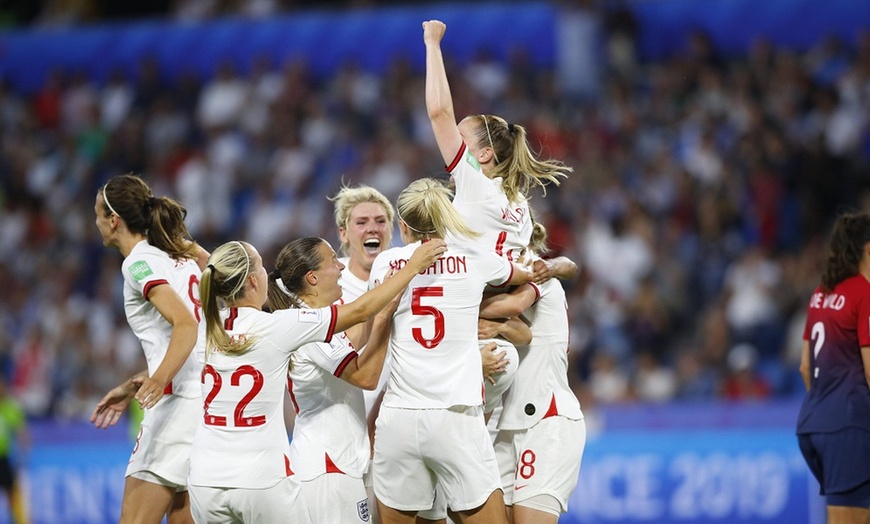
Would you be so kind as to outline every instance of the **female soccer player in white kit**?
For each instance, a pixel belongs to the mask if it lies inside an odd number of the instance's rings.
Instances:
[[[117,248],[125,258],[122,264],[125,312],[129,325],[142,344],[148,367],[147,375],[112,390],[97,406],[91,420],[99,427],[106,427],[116,422],[134,396],[146,410],[127,469],[120,522],[158,522],[167,514],[171,523],[190,521],[189,503],[186,490],[190,450],[199,404],[198,369],[192,350],[196,342],[199,316],[198,285],[201,271],[196,261],[205,252],[191,240],[183,221],[186,212],[177,202],[165,197],[155,197],[145,182],[133,175],[122,175],[111,179],[97,192],[95,205],[96,223],[105,246]]]
[[[290,448],[290,462],[301,487],[300,493],[314,522],[371,522],[371,512],[363,478],[369,468],[371,452],[362,389],[372,390],[377,386],[384,362],[393,307],[388,307],[376,314],[366,348],[359,355],[345,333],[336,334],[329,343],[316,342],[303,345],[291,356],[288,387],[296,418]],[[291,308],[314,309],[327,306],[339,300],[342,294],[339,277],[344,267],[327,241],[316,237],[306,237],[289,243],[278,254],[276,268],[269,276],[269,305],[272,311]]]
[[[569,325],[566,296],[560,282],[553,278],[541,283],[521,286],[510,292],[491,296],[483,301],[481,311],[494,316],[512,317],[519,314],[531,326],[532,338],[530,345],[518,347],[520,360],[515,380],[504,396],[495,445],[495,451],[501,472],[506,504],[515,524],[556,524],[560,514],[567,511],[567,501],[577,482],[586,438],[586,426],[579,402],[567,383]],[[530,247],[533,253],[545,251],[546,231],[542,225],[535,223]]]
[[[206,346],[201,380],[203,408],[194,438],[189,480],[191,511],[196,522],[310,522],[307,509],[296,503],[298,488],[289,459],[290,451],[283,418],[283,404],[286,375],[291,354],[304,344],[317,341],[329,342],[334,334],[373,316],[401,292],[415,274],[431,265],[446,249],[444,242],[423,247],[412,255],[405,270],[399,271],[381,286],[365,294],[351,304],[313,309],[290,309],[267,313],[261,310],[267,299],[268,277],[258,253],[251,245],[235,241],[220,246],[213,253],[203,274],[200,289],[206,333]],[[218,300],[227,307],[220,310]]]
[[[440,43],[447,28],[443,22],[432,20],[423,22],[426,63],[425,96],[427,110],[438,147],[456,186],[453,204],[464,218],[482,234],[481,240],[486,247],[511,260],[516,260],[529,243],[532,227],[527,197],[530,190],[535,186],[543,187],[550,183],[557,183],[573,169],[556,160],[539,160],[531,153],[523,126],[509,123],[497,116],[480,114],[468,116],[457,124],[449,85],[445,71]]]
[[[465,219],[481,233],[482,244],[510,260],[516,260],[528,245],[532,230],[532,219],[527,197],[533,187],[545,187],[550,183],[557,183],[573,169],[556,160],[538,160],[528,146],[525,128],[517,124],[512,124],[497,116],[480,114],[467,116],[457,123],[440,45],[447,26],[437,19],[423,22],[423,38],[426,49],[425,97],[427,110],[439,150],[456,187],[454,205]],[[554,272],[571,275],[575,267],[553,267],[561,262],[546,262],[539,259],[534,265],[536,281],[542,281],[552,276]],[[437,511],[430,516],[434,519],[443,516]],[[488,391],[488,398],[499,391]],[[517,359],[515,352],[510,359]]]
[[[510,124],[498,116],[478,114],[465,117],[457,124],[450,88],[446,74],[440,43],[446,31],[446,25],[437,19],[423,22],[423,37],[426,50],[425,96],[427,111],[439,150],[455,185],[454,205],[461,215],[481,233],[480,241],[486,248],[514,262],[528,245],[532,229],[532,219],[527,197],[533,186],[544,187],[550,183],[558,184],[573,169],[556,160],[538,160],[528,146],[525,127],[515,124]],[[542,278],[553,271],[552,263],[540,261],[534,265],[537,278]]]
[[[377,255],[391,246],[394,212],[392,205],[384,195],[372,187],[361,185],[353,187],[345,186],[331,199],[334,203],[334,215],[341,245],[341,252],[346,255],[338,260],[344,265],[339,282],[343,292],[339,303],[347,303],[355,299],[367,290],[372,264]],[[363,391],[368,428],[370,438],[374,438],[374,425],[380,405],[379,397],[383,393],[389,373],[390,359],[387,355],[376,389]],[[496,357],[491,351],[481,350],[484,374],[490,381],[504,371],[510,361],[507,357]],[[378,522],[377,504],[373,492],[373,478],[371,468],[365,478],[366,489],[369,495],[370,511],[373,524]],[[368,335],[364,331],[367,324],[359,324],[347,331],[349,339],[358,347],[364,344]],[[488,384],[487,393],[491,391]]]
[[[344,265],[339,281],[342,291],[341,303],[351,302],[367,290],[372,264],[377,255],[390,247],[393,231],[394,209],[388,198],[370,186],[361,185],[353,187],[345,186],[331,199],[334,203],[334,216],[340,243],[340,252],[345,255],[338,260]],[[368,435],[373,449],[374,425],[380,405],[380,400],[389,372],[389,357],[386,356],[379,382],[373,390],[363,390]],[[379,523],[376,500],[374,496],[372,471],[370,466],[363,481],[369,498],[369,510],[373,524]],[[356,347],[364,347],[368,335],[366,331],[367,324],[360,324],[345,332]]]
[[[345,186],[331,199],[334,203],[334,216],[341,244],[340,251],[345,255],[338,260],[344,265],[339,281],[342,293],[339,303],[347,303],[356,299],[367,290],[372,264],[379,254],[390,247],[392,239],[394,212],[393,206],[385,196],[374,188],[364,185],[352,187]],[[367,415],[372,411],[379,393],[385,385],[388,373],[384,373],[378,386],[372,390],[363,392]],[[348,336],[356,347],[364,347],[367,337],[366,324],[360,324],[348,330]],[[389,370],[388,362],[384,369]]]
[[[406,246],[389,249],[377,257],[373,265],[371,285],[376,284],[376,276],[403,267],[413,250],[432,241],[449,235],[449,251],[431,266],[416,276],[403,295],[394,316],[389,349],[392,361],[387,387],[376,425],[374,480],[382,522],[413,522],[417,511],[431,507],[436,487],[443,492],[450,507],[471,522],[503,523],[504,509],[492,448],[482,416],[483,379],[476,335],[478,312],[484,286],[524,283],[531,279],[531,272],[489,252],[473,248],[470,240],[476,236],[450,203],[450,190],[434,179],[421,179],[414,182],[399,195],[397,203],[400,231]]]

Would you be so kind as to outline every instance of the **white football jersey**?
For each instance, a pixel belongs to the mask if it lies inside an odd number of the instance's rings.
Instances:
[[[201,321],[201,313],[198,289],[201,272],[195,261],[190,259],[175,260],[163,251],[143,240],[135,245],[122,264],[124,283],[123,293],[126,318],[132,330],[140,341],[146,358],[149,376],[155,372],[165,356],[173,327],[147,299],[149,292],[157,286],[165,284],[170,286],[179,296],[197,320]],[[199,368],[195,354],[199,346],[205,347],[203,337],[198,337],[197,345],[167,388],[172,394],[190,398],[199,396]]]
[[[510,280],[513,268],[511,263],[489,251],[485,251],[448,239],[448,251],[428,268],[415,276],[403,294],[393,319],[389,348],[391,367],[383,405],[396,408],[421,409],[481,405],[483,392],[480,354],[477,341],[477,325],[483,289],[488,284],[501,285]],[[391,268],[401,269],[418,246],[417,242],[403,247],[392,248],[380,254],[374,261],[369,284],[383,278]]]
[[[472,228],[483,235],[476,240],[483,246],[512,261],[517,260],[522,250],[528,246],[533,228],[527,201],[522,197],[520,202],[510,203],[504,193],[502,187],[502,178],[488,178],[482,171],[479,164],[463,142],[455,158],[447,168],[455,182],[456,186],[453,204]]]
[[[268,313],[249,307],[231,308],[221,314],[230,337],[239,338],[247,337],[255,340],[250,348],[242,354],[228,354],[213,350],[205,361],[201,377],[203,413],[195,434],[190,459],[189,484],[210,487],[260,489],[273,486],[293,473],[289,457],[290,453],[283,412],[288,365],[292,353],[305,344],[318,341],[325,342],[332,338],[336,317],[336,305],[320,309],[290,309]]]
[[[498,430],[520,430],[530,428],[546,416],[560,415],[576,421],[583,418],[579,402],[567,383],[568,361],[569,326],[566,295],[559,280],[551,279],[539,285],[532,284],[539,294],[539,299],[522,314],[531,327],[533,341],[527,346],[517,346],[520,362],[512,384],[502,398],[503,407],[498,426]]]
[[[296,417],[290,449],[290,460],[294,471],[302,482],[311,480],[323,474],[340,472],[361,479],[368,466],[370,455],[370,444],[367,430],[362,390],[339,378],[347,366],[357,357],[357,353],[344,333],[335,334],[330,343],[317,342],[304,345],[292,355],[288,386]]]

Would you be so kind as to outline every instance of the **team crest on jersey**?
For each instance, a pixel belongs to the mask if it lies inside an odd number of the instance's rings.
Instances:
[[[144,261],[140,261],[135,263],[130,266],[130,272],[132,276],[137,282],[148,276],[153,274],[153,273],[149,265]]]
[[[368,499],[364,499],[357,502],[357,507],[359,519],[367,523],[370,519],[370,515],[368,503]]]
[[[319,323],[321,320],[321,312],[318,310],[304,309],[298,310],[299,318],[298,316],[300,322],[309,323]]]
[[[470,151],[466,151],[466,159],[467,163],[477,170],[480,170],[480,165],[479,163],[474,156]]]

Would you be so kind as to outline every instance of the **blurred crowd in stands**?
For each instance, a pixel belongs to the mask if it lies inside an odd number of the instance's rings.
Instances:
[[[802,395],[803,387],[797,372],[806,302],[819,281],[830,223],[840,210],[870,208],[870,34],[823,38],[807,50],[782,49],[759,38],[744,55],[723,56],[702,32],[688,32],[684,53],[653,64],[639,60],[633,42],[638,28],[627,11],[599,12],[580,2],[570,9],[575,21],[592,25],[603,49],[600,74],[594,84],[572,83],[570,64],[539,70],[520,52],[501,62],[483,50],[468,64],[448,64],[457,115],[490,112],[527,127],[535,148],[574,167],[574,174],[559,187],[534,196],[532,206],[549,231],[554,255],[568,255],[582,267],[580,276],[567,284],[571,321],[571,379],[585,409],[607,403],[715,399],[738,400]],[[0,83],[0,361],[11,388],[31,416],[87,417],[104,391],[145,366],[139,348],[123,316],[118,252],[102,247],[94,222],[94,194],[109,176],[127,172],[141,173],[157,193],[174,197],[187,207],[190,233],[208,250],[229,238],[244,238],[258,247],[268,265],[284,242],[302,235],[320,235],[338,245],[328,197],[344,183],[372,185],[392,198],[415,177],[444,175],[425,109],[422,70],[398,59],[381,75],[348,65],[329,77],[314,77],[304,61],[277,63],[253,56],[249,64],[223,63],[210,78],[164,76],[157,60],[143,58],[135,77],[120,72],[101,84],[74,70],[55,70],[36,94],[22,94]],[[216,2],[195,0],[173,4],[176,17]],[[239,5],[270,4],[252,0]]]

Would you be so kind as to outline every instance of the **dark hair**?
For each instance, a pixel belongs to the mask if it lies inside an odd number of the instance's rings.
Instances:
[[[276,261],[276,268],[269,274],[268,295],[268,305],[272,311],[293,308],[301,308],[302,304],[298,296],[306,283],[305,276],[309,271],[317,270],[323,264],[323,258],[318,252],[318,247],[327,241],[319,237],[304,237],[293,241],[285,245],[278,254]],[[277,283],[280,278],[286,292]]]
[[[833,291],[834,287],[845,279],[858,273],[865,246],[870,240],[870,215],[863,213],[847,213],[838,217],[832,233],[826,266],[821,281],[822,289],[827,292]]]
[[[187,258],[194,259],[197,254],[196,244],[192,240],[184,222],[187,213],[186,209],[173,199],[166,197],[155,197],[147,184],[138,176],[131,174],[124,174],[111,179],[98,191],[102,196],[105,217],[115,213],[124,221],[130,232],[145,235],[151,245],[165,252],[175,259]]]
[[[229,337],[220,318],[220,301],[232,304],[245,294],[245,281],[253,269],[249,249],[253,249],[250,245],[237,241],[230,241],[216,248],[209,258],[209,262],[203,272],[199,287],[202,311],[206,330],[206,361],[213,348],[228,354],[245,352],[253,342],[252,338],[236,341]]]

